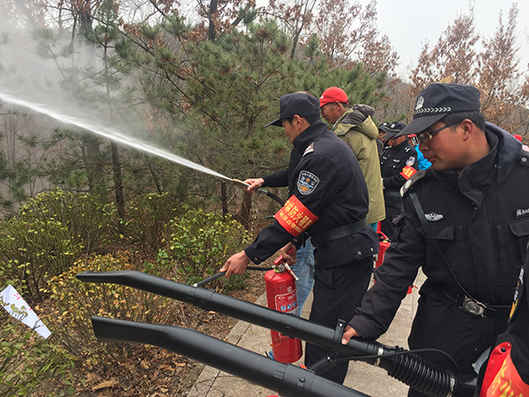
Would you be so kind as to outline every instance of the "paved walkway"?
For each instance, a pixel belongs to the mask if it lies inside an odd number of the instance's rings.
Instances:
[[[270,390],[251,384],[244,380],[211,367],[206,366],[193,387],[186,397],[264,397],[276,393]],[[374,397],[401,396],[406,396],[408,387],[402,383],[388,376],[385,370],[360,362],[350,361],[349,370],[344,385],[350,387]],[[404,299],[390,328],[379,340],[382,343],[392,346],[396,345],[407,348],[407,338],[416,309],[418,296],[418,288],[414,288],[412,293]],[[258,353],[264,353],[270,349],[270,330],[244,322],[239,321],[225,340],[228,342]],[[312,300],[312,295],[304,306],[303,317],[307,318],[309,313]],[[266,298],[263,294],[255,303],[266,306]],[[420,275],[415,284],[420,285],[422,278]]]

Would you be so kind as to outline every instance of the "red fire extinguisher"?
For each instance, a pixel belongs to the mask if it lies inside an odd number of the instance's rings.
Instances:
[[[277,311],[295,314],[297,307],[295,280],[287,264],[283,264],[284,260],[281,255],[274,263],[275,269],[265,272],[265,283],[268,305],[269,308]],[[291,363],[300,359],[302,355],[301,341],[296,338],[291,338],[271,329],[272,349],[274,359],[283,363]]]

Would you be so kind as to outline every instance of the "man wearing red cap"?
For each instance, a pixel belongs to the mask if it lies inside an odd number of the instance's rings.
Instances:
[[[350,109],[347,94],[339,87],[329,87],[322,94],[320,98],[320,108],[322,115],[330,125],[335,134],[347,143],[354,153],[360,165],[369,193],[369,209],[366,221],[376,230],[376,224],[385,219],[385,211],[382,180],[377,145],[378,129],[371,117],[375,111],[372,107],[365,105],[355,105]]]

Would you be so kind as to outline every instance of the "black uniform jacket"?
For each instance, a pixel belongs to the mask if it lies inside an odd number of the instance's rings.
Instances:
[[[519,281],[517,287],[509,325],[507,331],[498,337],[498,343],[506,341],[512,343],[511,358],[520,376],[525,383],[529,385],[529,244],[527,250],[527,255],[523,270],[520,274]]]
[[[354,223],[364,219],[368,208],[368,197],[367,188],[358,163],[351,149],[325,126],[324,122],[318,121],[294,139],[287,176],[289,192],[293,195],[282,209],[276,214],[274,223],[263,229],[251,245],[244,250],[253,263],[260,263],[298,235],[293,230],[280,223],[278,215],[285,214],[293,200],[299,201],[299,206],[310,212],[311,220],[306,230],[316,248],[315,254],[317,266],[331,267],[344,265],[372,255],[376,248],[376,238],[368,226],[358,232],[330,242],[325,240],[328,232],[338,227]],[[280,172],[276,181],[279,186],[284,181],[284,172]]]
[[[437,294],[460,297],[462,293],[447,266],[461,285],[476,299],[490,305],[510,305],[517,277],[523,261],[523,256],[529,237],[529,150],[514,139],[510,134],[487,122],[486,134],[491,150],[487,156],[460,171],[439,172],[432,169],[420,171],[402,187],[404,212],[398,226],[395,239],[387,253],[383,264],[375,273],[376,283],[365,295],[350,324],[362,337],[377,338],[388,328],[409,286],[413,281],[421,264],[427,280],[421,289],[421,294]],[[424,225],[419,219],[412,201],[412,193],[416,195],[424,211]]]
[[[400,208],[401,199],[400,196],[400,187],[416,172],[417,162],[417,153],[414,147],[406,140],[397,146],[385,146],[380,159],[381,174],[383,179],[384,195],[386,206],[388,206]],[[404,173],[403,170],[405,167],[412,168],[411,173]]]

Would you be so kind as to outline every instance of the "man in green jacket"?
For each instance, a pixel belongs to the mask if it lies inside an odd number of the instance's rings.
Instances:
[[[369,198],[369,209],[366,220],[376,232],[377,223],[385,219],[385,210],[383,189],[377,145],[378,129],[371,117],[375,110],[368,105],[355,105],[351,108],[349,107],[347,94],[341,89],[337,87],[330,87],[325,90],[320,98],[320,108],[322,115],[331,126],[332,130],[351,147],[358,161],[368,188]]]

